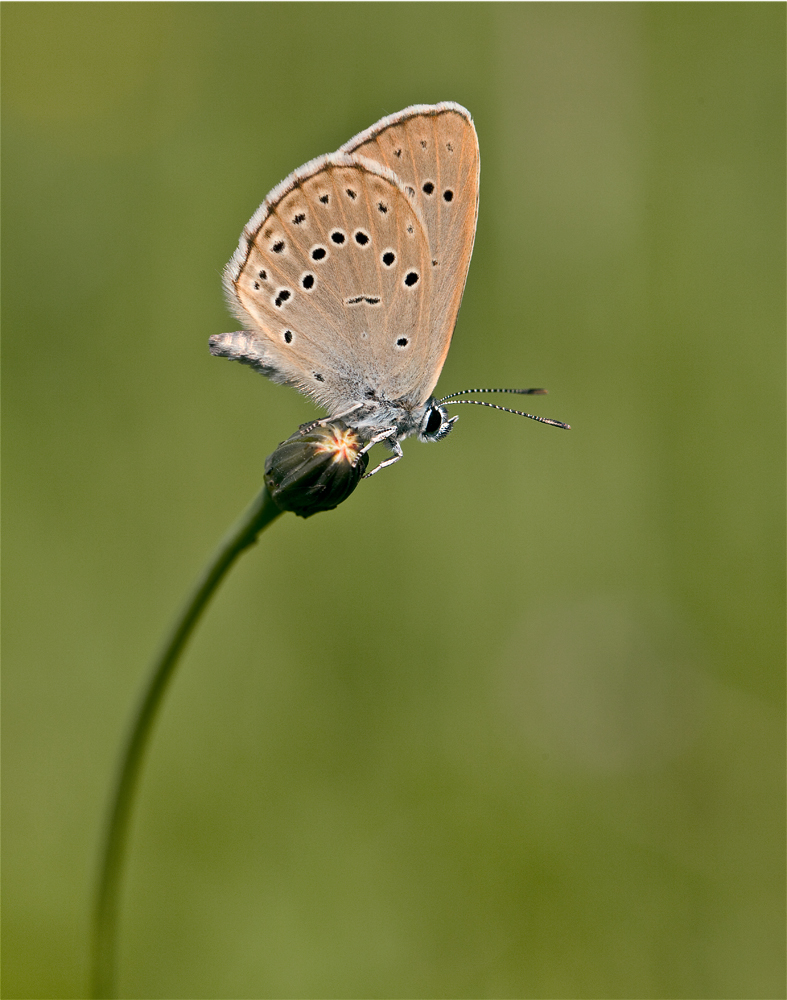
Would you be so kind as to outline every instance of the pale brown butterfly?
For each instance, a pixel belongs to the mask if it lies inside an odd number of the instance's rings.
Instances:
[[[271,191],[243,230],[238,248],[223,273],[228,303],[245,330],[210,337],[210,352],[245,363],[276,382],[291,385],[326,409],[330,420],[343,419],[365,442],[364,452],[384,440],[395,454],[372,472],[402,458],[400,440],[415,433],[421,441],[439,441],[448,434],[457,418],[448,416],[444,402],[493,404],[454,398],[473,392],[540,393],[544,390],[468,390],[435,400],[432,394],[447,355],[465,285],[476,231],[480,161],[477,135],[469,112],[457,103],[445,102],[434,105],[416,105],[384,118],[333,153],[317,158],[298,169]],[[555,426],[568,426],[545,418],[508,410]]]

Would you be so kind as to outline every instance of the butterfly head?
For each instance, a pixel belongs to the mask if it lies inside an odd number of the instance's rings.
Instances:
[[[434,399],[430,399],[424,407],[423,414],[418,431],[418,439],[423,442],[432,442],[439,441],[447,436],[458,417],[449,417],[445,408],[437,403]]]

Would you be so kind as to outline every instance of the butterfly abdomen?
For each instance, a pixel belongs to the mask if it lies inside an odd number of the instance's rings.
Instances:
[[[270,378],[275,378],[275,370],[270,358],[266,353],[265,343],[255,332],[243,331],[212,335],[209,339],[210,353],[215,356],[221,356],[238,361],[251,367]]]

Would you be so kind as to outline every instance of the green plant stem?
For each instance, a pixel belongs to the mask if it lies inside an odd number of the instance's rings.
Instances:
[[[95,902],[93,949],[93,998],[107,1000],[114,996],[117,928],[120,891],[135,793],[153,723],[180,656],[191,633],[215,590],[238,555],[255,542],[259,533],[282,512],[270,497],[265,486],[224,539],[202,573],[154,662],[150,676],[135,714],[127,742],[120,761],[108,819]]]

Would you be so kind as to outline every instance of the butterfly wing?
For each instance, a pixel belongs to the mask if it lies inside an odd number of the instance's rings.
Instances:
[[[458,104],[446,102],[436,105],[416,105],[383,119],[345,144],[340,152],[367,157],[395,172],[419,210],[425,222],[429,239],[433,280],[429,350],[424,367],[427,374],[419,390],[423,400],[429,395],[437,381],[448,351],[467,276],[475,236],[478,206],[480,160],[477,135],[469,112]]]
[[[411,394],[414,385],[427,381],[433,272],[427,230],[416,204],[391,170],[363,156],[340,153],[318,158],[295,172],[270,193],[245,228],[236,252],[225,271],[224,282],[229,304],[247,330],[211,338],[211,352],[248,363],[276,381],[292,385],[324,406],[332,416],[369,397],[396,399]]]

